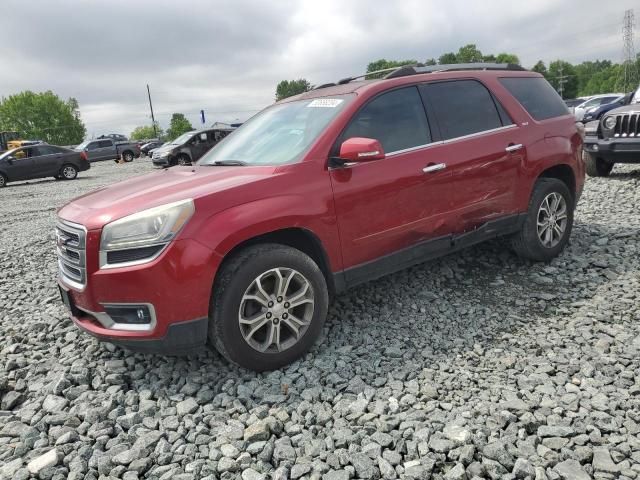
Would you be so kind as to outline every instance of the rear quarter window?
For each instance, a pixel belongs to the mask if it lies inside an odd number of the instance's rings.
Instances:
[[[499,79],[501,83],[518,101],[535,120],[544,120],[569,114],[569,111],[562,99],[555,90],[544,78],[536,77],[504,77]]]

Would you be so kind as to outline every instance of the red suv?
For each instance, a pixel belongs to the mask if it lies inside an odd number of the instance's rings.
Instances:
[[[516,253],[532,260],[547,261],[558,255],[570,239],[574,208],[583,188],[582,135],[561,99],[542,76],[511,65],[477,64],[427,67],[401,67],[376,80],[348,78],[274,104],[262,111],[207,153],[195,166],[175,167],[119,183],[76,198],[58,211],[57,242],[60,292],[78,326],[93,336],[143,352],[188,352],[209,342],[231,361],[253,370],[277,369],[305,353],[319,336],[332,296],[351,286],[501,235],[511,236]]]

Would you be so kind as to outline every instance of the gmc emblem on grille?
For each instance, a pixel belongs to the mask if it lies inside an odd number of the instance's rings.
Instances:
[[[59,247],[63,247],[66,246],[69,241],[70,239],[71,241],[71,237],[66,236],[58,234],[57,237],[57,244]]]

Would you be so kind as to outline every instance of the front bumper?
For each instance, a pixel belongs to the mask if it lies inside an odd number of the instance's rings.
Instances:
[[[640,163],[640,137],[626,138],[616,137],[608,139],[602,139],[591,136],[586,136],[584,142],[584,150],[589,153],[610,162],[617,163]]]
[[[170,160],[168,156],[166,157],[152,157],[152,161],[153,165],[158,166],[170,166]]]
[[[207,340],[208,316],[213,280],[221,259],[217,254],[197,241],[190,239],[177,240],[171,244],[153,261],[138,265],[99,269],[98,262],[99,231],[88,231],[86,245],[86,281],[84,286],[72,285],[61,276],[57,280],[68,297],[72,320],[81,329],[99,339],[139,351],[163,353],[182,353],[204,346]],[[152,319],[148,324],[140,325],[136,324],[126,325],[112,321],[107,313],[106,307],[132,305],[147,305],[152,313]]]

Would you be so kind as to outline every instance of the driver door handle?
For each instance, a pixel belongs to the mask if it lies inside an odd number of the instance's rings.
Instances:
[[[505,151],[510,153],[521,149],[523,148],[523,145],[521,144],[510,144],[504,149],[507,150]]]
[[[442,170],[446,169],[446,164],[444,163],[440,163],[436,164],[430,164],[425,167],[422,169],[424,173],[431,173]]]

